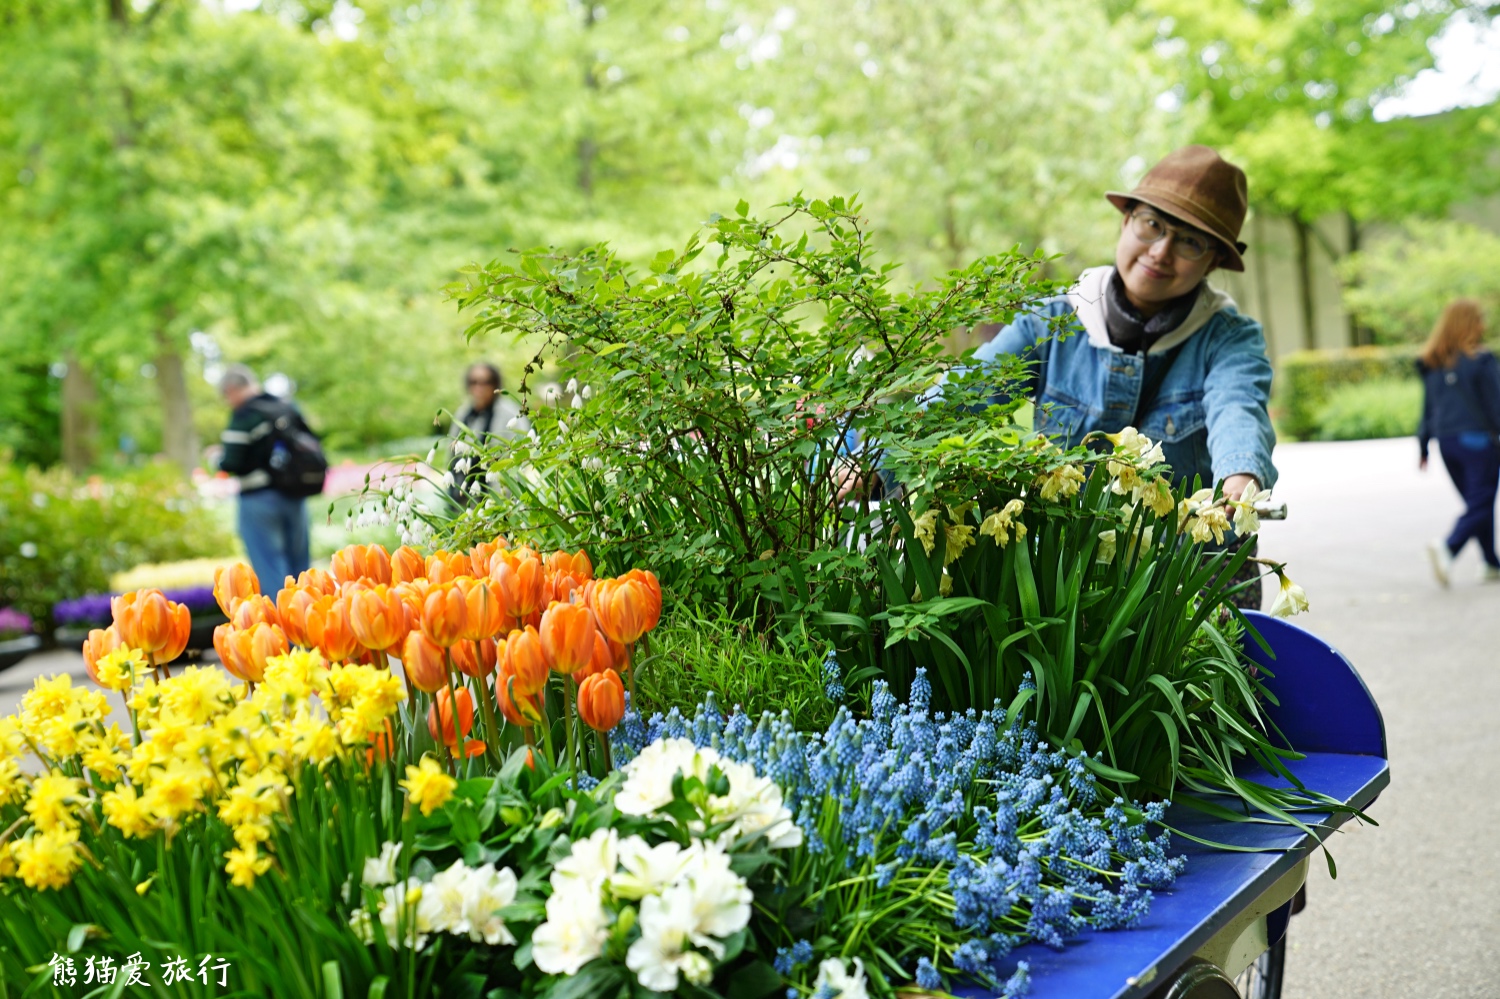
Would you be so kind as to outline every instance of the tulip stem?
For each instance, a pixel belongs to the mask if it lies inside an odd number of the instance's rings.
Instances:
[[[635,674],[636,674],[635,647],[635,643],[627,646],[627,663],[626,676],[632,706],[636,703]]]
[[[463,759],[463,737],[460,731],[459,708],[453,676],[454,672],[451,651],[451,647],[444,647],[444,655],[446,668],[445,673],[450,700],[451,731],[442,717],[441,707],[440,703],[435,703],[434,710],[437,717],[440,739],[446,746],[449,731],[454,735],[453,754],[455,761]]]
[[[575,735],[573,721],[573,703],[576,697],[576,685],[571,676],[567,675],[564,680],[565,685],[564,702],[564,722],[568,748],[569,766],[572,770],[572,784],[575,792],[578,788],[578,760],[576,752]]]
[[[495,712],[495,702],[493,697],[489,696],[489,686],[488,679],[483,672],[484,662],[479,641],[473,641],[476,666],[481,674],[475,678],[478,689],[478,698],[480,702],[482,715],[486,730],[487,756],[498,766],[501,762],[499,743],[500,734]],[[498,682],[498,671],[495,675]]]
[[[606,777],[613,769],[612,757],[608,733],[604,731],[598,731],[597,734],[602,751],[605,773]]]

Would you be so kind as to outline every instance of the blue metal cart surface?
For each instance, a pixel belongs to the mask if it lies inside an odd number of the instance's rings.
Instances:
[[[1157,893],[1147,918],[1132,930],[1082,934],[1060,952],[1032,943],[1016,950],[1012,958],[1030,963],[1033,999],[1141,999],[1160,994],[1174,974],[1197,957],[1232,977],[1285,934],[1293,896],[1302,884],[1316,840],[1290,826],[1258,822],[1228,823],[1179,805],[1168,811],[1167,822],[1175,828],[1207,840],[1255,849],[1259,852],[1239,852],[1202,846],[1182,837],[1174,838],[1174,851],[1188,856],[1188,866],[1170,890]],[[1305,630],[1262,614],[1246,614],[1275,652],[1274,660],[1252,644],[1249,654],[1275,675],[1265,681],[1280,703],[1267,712],[1304,759],[1288,765],[1306,787],[1363,810],[1390,781],[1384,728],[1379,709],[1352,665],[1338,651]],[[1347,815],[1303,816],[1325,838]],[[1270,785],[1284,784],[1255,766],[1246,766],[1241,775]],[[992,996],[991,990],[963,988],[955,994],[967,997]]]

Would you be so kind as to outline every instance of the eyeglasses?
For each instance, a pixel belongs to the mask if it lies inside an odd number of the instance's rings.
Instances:
[[[1188,261],[1197,261],[1216,249],[1216,241],[1207,235],[1196,231],[1169,226],[1159,215],[1149,211],[1137,211],[1130,215],[1132,233],[1140,241],[1147,244],[1154,243],[1170,235],[1173,241],[1171,247],[1175,256]]]
[[[493,387],[494,382],[488,379],[481,379],[469,378],[466,385],[470,387],[477,386]]]

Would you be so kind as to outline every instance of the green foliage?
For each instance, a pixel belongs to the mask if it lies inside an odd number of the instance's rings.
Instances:
[[[1415,434],[1421,416],[1423,389],[1421,382],[1413,378],[1381,378],[1334,387],[1318,412],[1317,440],[1355,440],[1409,436]]]
[[[633,665],[637,708],[644,717],[676,707],[689,712],[710,694],[725,710],[737,708],[752,716],[787,711],[798,731],[819,731],[827,727],[839,705],[826,697],[822,668],[824,646],[806,637],[770,635],[757,631],[749,623],[680,605],[650,634],[649,649],[638,647]]]
[[[926,290],[897,295],[889,287],[894,264],[876,264],[867,225],[852,202],[797,198],[770,223],[750,218],[743,201],[735,218],[715,216],[682,252],[662,251],[642,276],[602,245],[576,255],[532,253],[474,270],[450,291],[461,307],[478,313],[468,335],[500,331],[542,344],[529,371],[550,361],[571,384],[559,407],[538,407],[524,382],[519,393],[537,436],[488,442],[479,457],[501,486],[443,530],[445,547],[461,547],[498,535],[531,539],[546,547],[583,547],[607,567],[650,566],[680,598],[725,605],[734,616],[783,614],[790,621],[820,605],[832,582],[869,575],[869,560],[849,542],[868,533],[870,517],[855,501],[873,495],[881,468],[910,484],[937,473],[939,441],[969,436],[975,448],[1004,434],[1020,439],[1010,419],[1018,403],[986,405],[993,384],[952,384],[943,403],[925,407],[918,396],[960,363],[941,347],[947,331],[985,321],[1003,322],[1044,290],[1031,279],[1040,259],[1013,254],[984,258]],[[990,453],[997,475],[1028,467],[1030,455],[1014,449]],[[1016,372],[1012,363],[984,376],[992,381]]]
[[[1278,429],[1291,439],[1318,439],[1323,410],[1333,392],[1341,387],[1370,381],[1389,382],[1416,378],[1415,366],[1416,349],[1412,347],[1360,347],[1334,351],[1300,351],[1282,358],[1278,364]]]
[[[40,631],[50,632],[52,606],[56,601],[109,591],[109,576],[143,563],[219,555],[233,551],[234,542],[188,486],[168,468],[156,466],[109,479],[79,479],[60,469],[45,472],[0,462],[0,603],[11,604],[34,617]]]
[[[1412,219],[1403,224],[1396,232],[1380,238],[1346,261],[1343,269],[1345,306],[1384,343],[1420,343],[1426,339],[1445,306],[1458,297],[1475,297],[1487,307],[1493,329],[1500,320],[1500,236],[1473,225],[1452,221],[1431,221]]]

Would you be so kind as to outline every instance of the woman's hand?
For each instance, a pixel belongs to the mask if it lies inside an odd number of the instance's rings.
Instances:
[[[1238,501],[1247,487],[1253,484],[1259,489],[1258,483],[1254,476],[1246,473],[1238,473],[1225,478],[1223,485],[1223,498],[1226,503]]]

